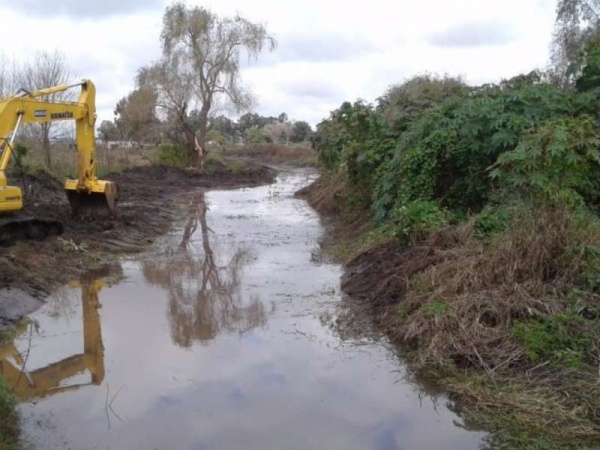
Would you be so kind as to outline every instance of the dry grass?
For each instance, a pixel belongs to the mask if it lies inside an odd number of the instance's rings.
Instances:
[[[402,340],[420,348],[420,363],[443,365],[449,356],[458,366],[479,366],[487,371],[497,372],[527,359],[522,347],[513,336],[513,327],[516,321],[541,320],[549,316],[568,312],[572,301],[568,294],[581,283],[580,275],[587,263],[585,248],[600,245],[600,235],[580,225],[573,214],[563,209],[542,209],[533,214],[522,214],[514,220],[509,231],[500,235],[488,242],[473,237],[473,221],[459,228],[442,230],[433,235],[421,245],[430,254],[435,254],[438,261],[411,280],[406,297],[402,303],[403,311],[398,320]],[[580,308],[592,307],[597,300],[596,295],[580,291],[577,295]]]
[[[283,162],[300,164],[305,165],[316,165],[316,152],[306,144],[302,143],[300,144],[291,144],[287,146],[271,144],[255,144],[236,147],[231,147],[224,150],[223,154],[226,156],[245,157],[259,159],[271,162]]]
[[[589,280],[583,275],[591,267],[588,249],[600,246],[600,229],[594,220],[579,218],[567,209],[547,207],[531,211],[524,210],[513,221],[509,230],[488,240],[475,237],[474,220],[462,226],[441,230],[406,251],[399,251],[390,271],[364,288],[368,298],[378,308],[382,322],[395,340],[405,347],[412,366],[418,371],[433,373],[445,380],[445,384],[473,409],[488,414],[497,414],[527,430],[559,437],[583,437],[600,439],[600,321],[599,296],[590,291]],[[470,377],[482,375],[484,383],[469,383]],[[357,285],[363,276],[349,281],[349,287]]]
[[[30,145],[27,155],[22,159],[22,163],[26,170],[32,172],[36,172],[40,170],[45,171],[60,179],[76,177],[77,169],[77,154],[76,150],[64,145],[57,145],[52,146],[52,168],[47,168],[41,148]],[[156,150],[140,149],[128,149],[118,148],[108,149],[103,146],[98,146],[96,150],[97,170],[97,175],[101,177],[109,173],[120,172],[128,168],[143,166],[151,164],[156,161]],[[12,164],[13,168],[13,172],[18,172],[17,164]]]

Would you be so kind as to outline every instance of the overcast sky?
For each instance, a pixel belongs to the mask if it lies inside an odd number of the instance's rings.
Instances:
[[[505,0],[501,2],[478,0],[371,0],[367,1],[339,0],[188,0],[187,5],[200,4],[222,15],[230,15],[238,12],[254,21],[264,22],[280,43],[276,50],[244,68],[242,77],[259,99],[256,111],[263,115],[276,115],[285,110],[291,119],[308,121],[314,125],[345,101],[360,98],[373,102],[387,87],[415,74],[425,71],[463,75],[470,84],[494,81],[545,66],[547,62],[556,0]],[[137,68],[160,57],[159,41],[162,13],[169,0],[1,0],[2,37],[0,51],[10,57],[27,58],[39,49],[63,51],[77,78],[91,78],[97,85],[98,122],[112,118],[116,102],[133,89],[133,81]]]

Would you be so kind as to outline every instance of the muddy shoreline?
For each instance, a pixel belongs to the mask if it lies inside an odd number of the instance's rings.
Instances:
[[[117,174],[107,175],[106,179],[116,182],[120,191],[116,217],[81,223],[71,218],[69,206],[61,182],[43,173],[27,176],[22,183],[27,185],[26,206],[23,215],[59,220],[63,225],[64,231],[61,235],[41,241],[20,241],[7,247],[0,247],[0,329],[9,328],[25,316],[41,306],[45,297],[56,288],[89,271],[109,266],[119,256],[140,252],[168,230],[175,217],[175,202],[190,194],[215,189],[230,189],[256,186],[273,183],[277,171],[266,166],[248,162],[243,170],[232,172],[222,166],[210,174],[200,174],[194,171],[156,165],[133,168]]]

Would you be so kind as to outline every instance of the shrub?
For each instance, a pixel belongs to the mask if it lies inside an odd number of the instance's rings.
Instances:
[[[448,213],[441,209],[435,202],[429,201],[413,201],[397,207],[393,212],[392,221],[394,230],[399,237],[406,238],[413,236],[418,236],[442,227],[448,223]]]
[[[161,143],[159,150],[158,159],[160,163],[167,165],[179,167],[186,167],[189,163],[189,159],[188,154],[185,148],[182,144],[173,142],[173,141],[166,140]]]

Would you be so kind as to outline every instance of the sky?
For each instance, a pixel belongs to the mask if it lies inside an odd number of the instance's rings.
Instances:
[[[555,14],[556,0],[505,0],[498,2],[479,0],[362,0],[186,0],[187,5],[202,5],[223,16],[238,13],[253,21],[264,23],[279,43],[273,53],[262,54],[257,61],[244,61],[242,79],[257,97],[256,112],[262,115],[276,116],[285,111],[292,120],[305,120],[314,125],[326,117],[344,101],[362,99],[371,102],[384,93],[387,88],[417,74],[425,72],[463,76],[469,83],[476,84],[495,81],[546,66]],[[0,42],[0,52],[10,58],[23,59],[32,58],[38,50],[63,52],[76,80],[89,77],[97,86],[98,125],[103,120],[112,120],[115,104],[134,88],[134,78],[138,68],[151,63],[160,57],[160,37],[162,15],[170,0],[22,0],[1,0],[0,5],[3,38]]]

